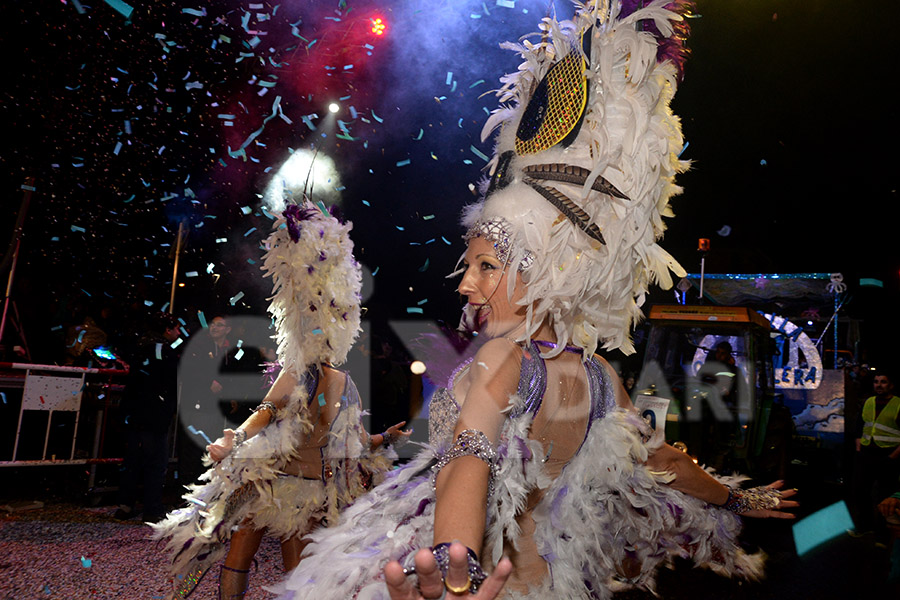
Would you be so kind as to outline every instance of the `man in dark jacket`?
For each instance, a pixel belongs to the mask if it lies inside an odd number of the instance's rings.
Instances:
[[[168,460],[169,432],[177,406],[177,371],[180,352],[171,346],[180,336],[177,322],[171,315],[161,314],[155,317],[151,332],[141,339],[136,358],[132,363],[121,408],[126,440],[126,454],[120,481],[120,506],[115,515],[119,519],[129,519],[137,514],[135,507],[139,485],[143,483],[143,521],[156,522],[165,515],[162,497]]]

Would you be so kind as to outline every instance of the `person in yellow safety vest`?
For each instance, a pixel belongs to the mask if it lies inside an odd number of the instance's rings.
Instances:
[[[892,460],[900,458],[900,423],[897,418],[900,414],[900,397],[893,395],[894,384],[886,374],[876,374],[873,383],[873,387],[876,395],[867,399],[862,409],[863,431],[862,437],[858,441],[860,446],[868,446],[872,444],[878,447],[892,450],[889,456]]]
[[[874,519],[876,505],[879,501],[897,491],[898,479],[900,479],[900,397],[894,396],[894,382],[892,377],[885,372],[877,371],[872,382],[875,395],[865,400],[862,411],[862,432],[856,441],[857,457],[857,480],[859,484],[857,491],[860,495],[861,502],[858,508],[857,530],[867,530],[877,523]]]

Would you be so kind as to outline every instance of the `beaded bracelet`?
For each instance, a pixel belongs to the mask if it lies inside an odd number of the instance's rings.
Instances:
[[[245,442],[247,437],[247,432],[244,430],[239,428],[234,431],[234,435],[233,448],[236,448],[240,446]]]
[[[438,568],[442,574],[445,587],[449,592],[456,594],[462,594],[468,592],[474,594],[482,583],[487,577],[481,566],[477,555],[471,548],[467,548],[467,570],[468,578],[467,583],[463,586],[458,588],[454,587],[447,583],[447,576],[450,565],[450,559],[449,552],[450,544],[445,542],[434,546],[431,549],[433,554]]]
[[[380,434],[382,437],[382,441],[381,445],[386,448],[391,446],[395,441],[395,437],[386,430]]]

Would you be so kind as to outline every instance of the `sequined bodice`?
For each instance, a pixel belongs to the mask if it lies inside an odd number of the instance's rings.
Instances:
[[[470,359],[458,366],[451,376],[446,387],[440,388],[433,393],[429,411],[429,443],[433,446],[441,448],[446,447],[453,440],[453,435],[460,412],[460,406],[453,395],[452,389],[458,378],[472,364]],[[529,412],[536,414],[540,407],[547,385],[547,368],[537,346],[533,345],[523,353],[523,356],[517,393],[524,401],[512,416],[517,416]],[[591,396],[591,412],[587,431],[595,420],[602,418],[615,406],[615,390],[606,377],[603,366],[594,358],[585,365]]]
[[[472,358],[460,364],[454,371],[450,377],[446,387],[438,388],[433,394],[429,410],[429,444],[437,448],[446,448],[452,442],[454,432],[460,413],[460,406],[453,395],[452,389],[459,376],[471,363]]]

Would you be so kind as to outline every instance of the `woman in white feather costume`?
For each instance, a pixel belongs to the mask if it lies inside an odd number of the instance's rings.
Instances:
[[[200,477],[204,484],[189,486],[187,507],[174,511],[153,528],[156,538],[167,538],[166,548],[172,556],[173,598],[188,598],[205,572],[225,555],[219,582],[219,600],[237,600],[245,596],[251,563],[265,533],[281,538],[285,570],[296,567],[306,542],[303,536],[318,524],[336,525],[340,510],[358,497],[390,467],[395,454],[385,448],[404,435],[397,424],[382,434],[368,436],[362,426],[360,398],[351,377],[333,367],[343,362],[359,332],[361,274],[349,235],[351,225],[341,223],[320,205],[289,205],[276,221],[268,241],[263,268],[273,279],[273,297],[269,309],[276,327],[280,372],[255,413],[235,430],[226,429],[221,438],[208,446],[210,470]]]
[[[679,556],[728,576],[755,579],[762,574],[762,557],[745,554],[737,544],[741,515],[761,517],[791,517],[780,509],[796,506],[779,484],[741,491],[736,480],[716,480],[675,449],[654,442],[647,424],[638,417],[615,374],[594,352],[598,346],[632,352],[629,333],[650,281],[671,285],[669,271],[684,274],[677,262],[657,245],[670,197],[678,191],[673,178],[687,167],[676,157],[683,144],[678,121],[669,108],[684,56],[681,40],[684,3],[670,0],[611,3],[596,0],[579,7],[573,21],[543,20],[540,42],[511,45],[525,60],[518,73],[505,77],[500,96],[505,105],[489,120],[486,131],[502,125],[484,201],[468,209],[463,217],[468,243],[459,290],[467,299],[467,318],[488,338],[471,361],[462,364],[431,402],[431,445],[346,510],[338,527],[313,533],[307,556],[278,589],[281,599],[415,600],[433,598],[597,599],[629,585],[652,589],[657,568]]]

